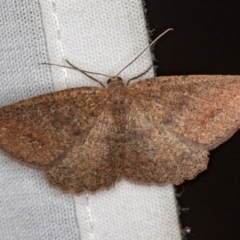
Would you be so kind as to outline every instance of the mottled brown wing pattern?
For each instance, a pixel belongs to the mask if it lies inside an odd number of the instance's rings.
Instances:
[[[79,142],[83,142],[94,125],[98,117],[104,109],[107,98],[107,94],[104,89],[85,87],[70,89],[57,92],[36,97],[13,104],[5,107],[0,108],[0,147],[11,156],[25,164],[27,163],[31,165],[42,166],[46,165],[63,157],[66,151],[73,147],[76,138],[80,137]]]
[[[138,101],[134,100],[132,104],[128,117],[128,123],[126,127],[126,139],[124,151],[127,157],[125,161],[124,177],[131,181],[141,183],[150,184],[148,183],[163,184],[171,183],[174,184],[179,184],[185,180],[183,179],[191,179],[206,168],[208,160],[208,152],[200,145],[175,133],[166,127],[164,123],[158,119],[153,115],[149,115],[149,111],[144,110],[145,105]]]
[[[202,76],[183,76],[161,77],[143,80],[130,86],[124,86],[120,78],[116,77],[111,78],[108,90],[89,87],[70,89],[37,97],[4,107],[0,108],[0,148],[10,155],[24,163],[34,166],[42,167],[50,184],[57,186],[63,190],[71,190],[76,193],[87,192],[93,192],[103,188],[108,188],[123,176],[130,181],[147,184],[154,183],[159,185],[168,183],[179,184],[185,179],[191,179],[207,167],[208,157],[208,151],[217,146],[231,136],[238,128],[240,124],[240,76]]]
[[[229,138],[240,126],[240,76],[221,76],[197,75],[195,76],[182,76],[158,77],[141,81],[130,86],[133,90],[137,92],[135,99],[142,107],[145,112],[154,118],[156,122],[164,124],[165,128],[177,133],[193,141],[204,145],[209,151]]]
[[[122,164],[117,158],[113,158],[113,151],[117,151],[114,147],[118,134],[117,129],[109,109],[106,108],[98,117],[94,125],[83,142],[80,136],[76,138],[72,144],[72,146],[64,155],[60,161],[56,162],[45,171],[48,180],[53,186],[57,186],[63,190],[71,190],[76,193],[87,192],[94,192],[103,188],[108,188],[116,182],[120,178],[122,174],[120,170]]]

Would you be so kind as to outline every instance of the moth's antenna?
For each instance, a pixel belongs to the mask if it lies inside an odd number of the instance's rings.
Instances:
[[[92,74],[99,75],[103,76],[108,77],[110,78],[111,76],[104,74],[96,72],[93,72],[81,69],[77,67],[76,66],[72,67],[73,64],[71,64],[71,67],[63,65],[57,64],[55,64],[43,62],[44,63],[39,63],[39,65],[46,65],[55,66],[71,69],[76,70],[82,72],[82,71],[86,73]],[[69,62],[66,58],[66,63],[67,61],[69,65]]]
[[[168,29],[161,34],[152,42],[136,57],[128,64],[115,76],[119,76],[120,74],[121,73],[129,66],[135,61],[149,48],[158,41],[158,39],[162,37],[164,35],[169,31],[173,30],[175,29],[170,28]]]
[[[90,74],[103,75],[101,76],[109,77],[111,76],[107,76],[109,75],[94,72],[90,72],[90,71],[83,70],[77,67],[71,63],[66,59],[66,61],[70,66],[71,67],[57,64],[45,63],[41,63],[39,64],[45,65],[49,65],[62,67],[71,69],[79,71],[83,74],[85,75],[94,81],[98,83],[104,88],[106,87],[98,80],[89,75]]]

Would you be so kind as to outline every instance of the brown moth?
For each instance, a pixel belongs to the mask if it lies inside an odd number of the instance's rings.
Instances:
[[[76,193],[91,192],[110,187],[117,181],[123,178],[135,183],[144,184],[180,184],[186,179],[191,179],[207,168],[209,151],[229,138],[236,132],[240,125],[240,76],[210,76],[206,75],[157,77],[147,79],[125,86],[119,74],[109,79],[107,88],[101,83],[102,88],[92,87],[82,87],[60,91],[49,94],[39,96],[0,108],[0,148],[6,153],[22,163],[42,170],[50,184],[63,190]],[[79,70],[88,76],[88,72]],[[70,64],[71,68],[77,68]]]

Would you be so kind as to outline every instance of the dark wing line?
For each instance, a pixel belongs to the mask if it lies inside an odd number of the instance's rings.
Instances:
[[[112,186],[120,177],[116,168],[116,164],[114,164],[118,159],[112,158],[110,153],[114,144],[115,130],[115,125],[110,112],[106,107],[105,110],[98,116],[97,120],[84,141],[81,141],[80,136],[76,137],[73,147],[67,151],[62,159],[49,167],[45,172],[47,179],[51,185],[59,188],[64,191],[77,193],[88,192],[95,192],[101,189],[106,189]]]
[[[155,117],[151,115],[151,119],[155,119],[152,121],[155,121],[155,124],[156,124],[160,127],[159,128],[155,125],[153,125],[154,127],[154,129],[158,130],[162,128],[168,131],[169,135],[170,134],[179,140],[179,141],[184,143],[188,149],[190,149],[187,144],[188,143],[192,144],[201,149],[207,150],[207,146],[191,139],[184,136],[173,130],[167,126],[162,122],[157,122],[156,119],[153,118]],[[137,102],[133,100],[132,106],[133,104],[138,105],[139,108],[138,108],[141,113],[146,117],[146,111],[143,110],[142,105],[140,108],[139,103],[139,101]],[[128,116],[129,119],[130,115],[130,113]],[[147,115],[149,116],[148,113]]]
[[[125,152],[129,154],[125,164],[127,166],[125,169],[126,178],[131,181],[145,183],[145,184],[152,183],[160,184],[160,185],[168,183],[179,184],[185,180],[183,179],[192,179],[200,172],[206,169],[208,158],[208,152],[206,147],[178,134],[175,132],[170,130],[162,123],[155,121],[154,117],[150,116],[139,104],[139,102],[133,100],[130,111],[127,117],[127,122],[129,123],[126,130],[128,135],[125,148]]]

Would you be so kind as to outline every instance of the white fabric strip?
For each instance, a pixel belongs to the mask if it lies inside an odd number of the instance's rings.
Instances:
[[[22,166],[0,153],[0,240],[24,240],[28,239],[35,240],[50,240],[54,239],[61,240],[80,240],[78,225],[76,220],[75,203],[73,196],[69,194],[63,194],[59,191],[49,187],[40,171]],[[54,91],[51,70],[49,67],[38,64],[48,60],[48,49],[46,45],[46,39],[43,28],[41,8],[38,0],[26,0],[22,1],[8,0],[6,1],[1,1],[0,8],[0,50],[1,54],[0,63],[0,105],[2,106],[35,96]]]
[[[141,0],[97,0],[80,0],[76,1],[62,0],[40,0],[41,4],[49,54],[51,63],[64,64],[66,59],[83,69],[113,75],[119,71],[148,45],[148,33],[146,27]],[[174,194],[172,186],[160,187],[139,186],[123,181],[108,191],[101,191],[93,195],[83,195],[75,198],[77,215],[82,240],[93,240],[148,239],[174,240],[181,239],[180,235]],[[99,86],[78,72],[60,68],[52,67],[55,90],[83,85],[92,86]],[[141,73],[149,67],[152,62],[149,50],[141,58],[122,73],[121,77],[126,80]],[[153,76],[153,71],[149,71],[145,77]],[[106,84],[106,78],[98,78]]]

